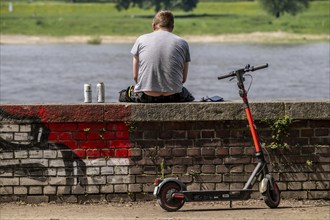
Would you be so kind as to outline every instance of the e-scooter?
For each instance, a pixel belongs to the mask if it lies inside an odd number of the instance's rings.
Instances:
[[[255,156],[259,161],[251,175],[242,189],[234,190],[213,190],[191,191],[187,191],[186,185],[176,178],[155,179],[154,184],[155,186],[153,194],[157,199],[160,206],[165,210],[171,212],[179,210],[183,206],[185,202],[202,201],[230,201],[230,207],[233,200],[248,200],[251,194],[254,190],[252,189],[254,184],[258,181],[260,181],[259,190],[267,206],[271,208],[276,208],[280,203],[280,191],[273,177],[269,172],[264,156],[250,109],[246,91],[244,85],[244,73],[251,72],[269,67],[267,63],[263,65],[255,66],[246,65],[244,68],[233,71],[228,74],[218,77],[219,80],[232,77],[236,77],[239,90],[239,94],[243,101],[244,107],[256,152]]]

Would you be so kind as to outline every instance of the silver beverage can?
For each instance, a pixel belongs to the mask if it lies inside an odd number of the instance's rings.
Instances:
[[[104,103],[105,101],[105,87],[103,82],[99,82],[97,85],[97,102],[100,103]]]
[[[91,103],[92,101],[92,91],[91,84],[84,84],[84,102],[87,103]]]

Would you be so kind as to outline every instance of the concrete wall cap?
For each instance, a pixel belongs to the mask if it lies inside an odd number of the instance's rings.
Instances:
[[[245,120],[246,118],[242,102],[243,101],[237,100],[232,101],[218,102],[201,102],[179,103],[104,103],[100,104],[96,103],[88,104],[44,104],[40,105],[36,104],[21,105],[15,104],[5,104],[0,106],[0,120],[9,123],[12,121],[22,121],[51,122],[97,122],[120,121],[205,121],[228,120]],[[250,107],[255,120],[263,120],[273,118],[279,118],[286,115],[293,119],[330,120],[330,100],[319,100],[315,101],[311,100],[295,101],[280,101],[250,101]],[[15,114],[14,119],[8,116]],[[21,119],[18,115],[22,115]]]

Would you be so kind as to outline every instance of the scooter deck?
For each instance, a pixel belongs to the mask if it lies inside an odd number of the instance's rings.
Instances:
[[[250,199],[250,194],[256,190],[248,189],[241,189],[239,190],[221,190],[201,191],[183,191],[178,193],[184,195],[187,202],[196,201],[227,201],[242,200],[246,200]]]

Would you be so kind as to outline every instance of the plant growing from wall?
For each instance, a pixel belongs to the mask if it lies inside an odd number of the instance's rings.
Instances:
[[[163,158],[160,165],[161,171],[161,178],[164,179],[165,179],[165,167],[164,160]]]
[[[307,159],[306,164],[308,167],[312,167],[313,165],[313,161],[312,160],[308,160]]]
[[[131,134],[133,132],[137,129],[137,123],[134,121],[126,121],[125,123],[128,128],[128,130]]]
[[[289,128],[292,123],[292,120],[288,117],[290,116],[285,116],[282,118],[268,119],[267,122],[269,125],[272,133],[271,135],[272,141],[269,146],[271,149],[284,148],[288,148],[289,146],[285,141],[285,137],[286,139],[289,135]]]
[[[104,139],[103,134],[106,130],[105,128],[102,128],[100,129],[99,130],[100,133],[99,136],[102,141]]]

